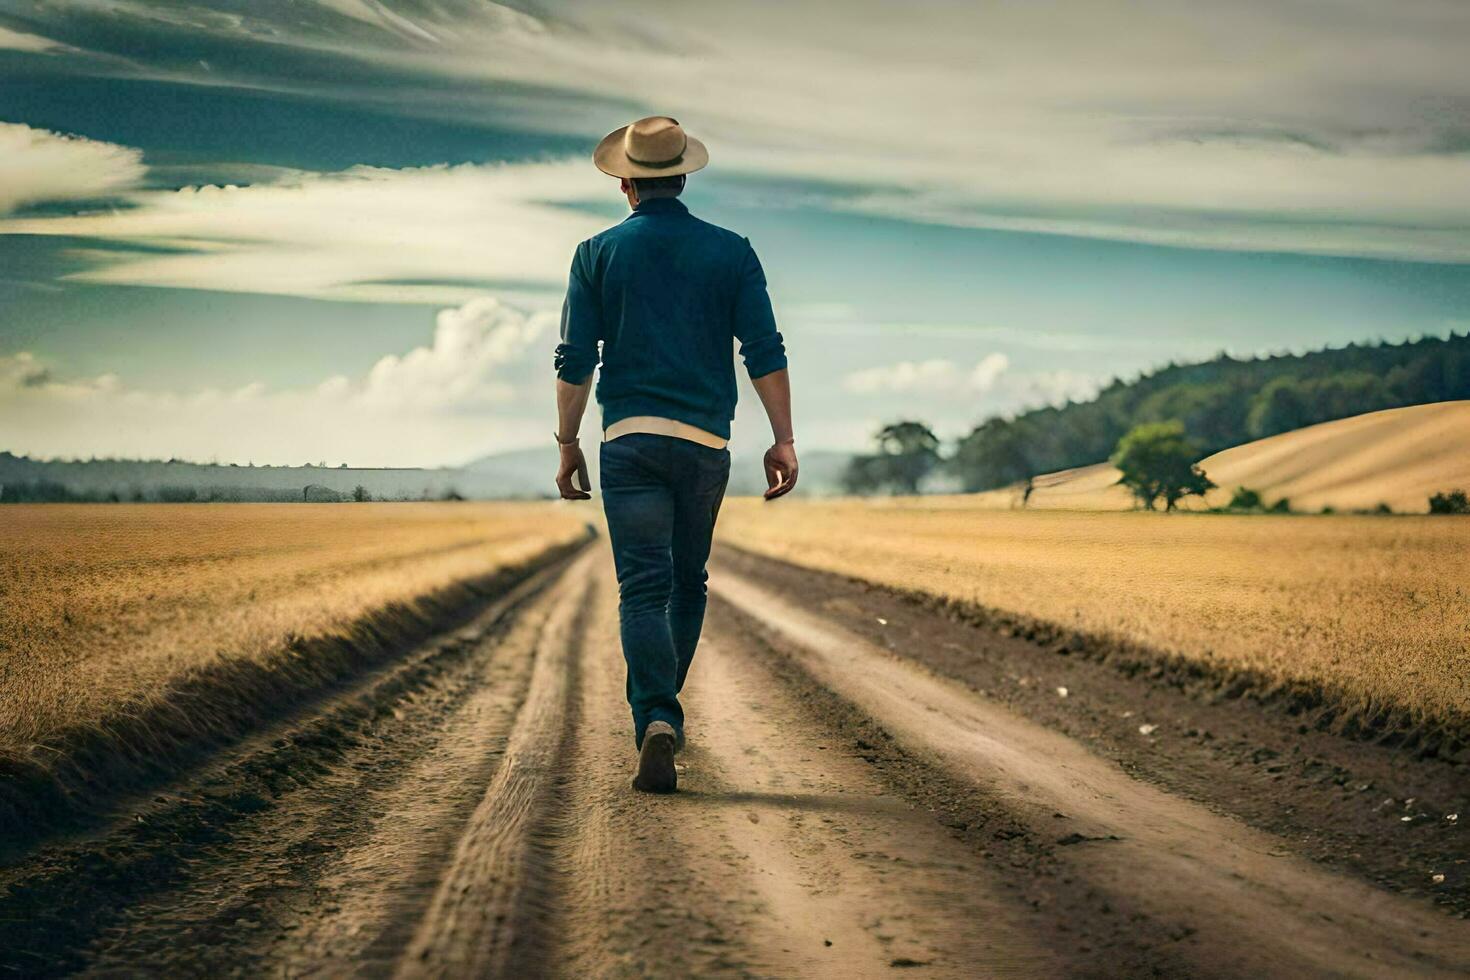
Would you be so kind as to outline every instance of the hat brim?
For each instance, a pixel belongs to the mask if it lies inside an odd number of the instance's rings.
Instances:
[[[706,166],[709,158],[708,151],[702,142],[686,135],[686,147],[678,162],[669,166],[653,167],[630,160],[624,149],[624,135],[628,127],[624,126],[604,137],[594,152],[594,162],[598,169],[611,176],[622,178],[650,178],[674,176],[692,173]]]

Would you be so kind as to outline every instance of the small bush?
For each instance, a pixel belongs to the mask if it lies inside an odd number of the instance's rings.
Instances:
[[[1234,491],[1231,499],[1226,506],[1226,510],[1237,511],[1251,511],[1263,509],[1263,502],[1258,491],[1240,485]]]
[[[1336,513],[1335,508],[1330,505],[1324,505],[1319,512],[1324,515],[1332,515]]]
[[[1386,502],[1379,502],[1373,512],[1374,514],[1385,515],[1390,515],[1394,513],[1392,507]]]
[[[1283,514],[1292,513],[1289,498],[1283,496],[1273,503],[1268,509],[1268,513]]]
[[[1456,489],[1432,495],[1429,499],[1429,513],[1434,514],[1470,514],[1470,499],[1464,489]]]

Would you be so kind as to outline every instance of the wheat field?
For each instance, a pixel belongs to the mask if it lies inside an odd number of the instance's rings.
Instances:
[[[387,603],[410,600],[523,561],[582,534],[583,521],[552,504],[177,505],[14,505],[0,509],[0,758],[25,751],[62,731],[141,706],[193,672],[224,660],[277,656],[291,639],[320,637]]]
[[[1363,704],[1390,704],[1431,720],[1470,719],[1470,519],[1424,517],[1313,517],[995,511],[953,497],[881,500],[791,501],[772,506],[755,499],[730,500],[720,514],[721,540],[793,563],[1018,614],[1097,636],[1122,639],[1221,668],[1258,670],[1269,677],[1328,686]]]

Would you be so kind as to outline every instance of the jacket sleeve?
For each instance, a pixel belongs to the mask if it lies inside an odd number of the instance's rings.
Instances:
[[[563,306],[560,331],[561,343],[555,348],[554,363],[557,377],[572,384],[582,384],[588,380],[599,363],[599,343],[603,338],[600,296],[593,283],[588,245],[585,241],[578,245],[572,261],[567,292]]]
[[[746,238],[736,289],[733,320],[734,334],[740,342],[739,350],[749,376],[754,379],[787,367],[787,360],[782,336],[778,330],[768,293],[763,269],[755,252]]]

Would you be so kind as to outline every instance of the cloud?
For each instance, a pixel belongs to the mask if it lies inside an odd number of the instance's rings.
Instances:
[[[69,216],[0,220],[0,232],[91,237],[148,247],[146,251],[107,250],[89,254],[94,265],[68,277],[79,281],[269,293],[343,300],[458,303],[484,293],[487,286],[560,289],[575,243],[601,229],[605,221],[565,205],[608,192],[607,181],[582,160],[512,165],[447,165],[399,170],[361,166],[334,173],[288,172],[270,184],[185,187],[175,191],[139,190],[124,194],[129,209]]]
[[[415,349],[404,355],[389,355],[379,360],[362,382],[359,394],[362,404],[389,409],[408,407],[423,409],[465,411],[505,405],[513,400],[516,389],[501,377],[502,368],[520,359],[554,321],[546,312],[528,315],[493,298],[481,297],[458,308],[442,310],[437,316],[432,345]],[[325,383],[330,390],[351,392],[337,378]]]
[[[1470,63],[1463,55],[1470,8],[1453,0],[1408,0],[1390,5],[1353,0],[1334,6],[1330,19],[1310,2],[1223,5],[1202,0],[1167,5],[1108,0],[1002,5],[853,3],[839,16],[818,0],[782,4],[777,34],[765,18],[736,16],[729,7],[634,0],[612,6],[549,2],[524,11],[467,0],[385,6],[368,0],[321,0],[288,5],[159,4],[120,2],[36,15],[38,27],[88,16],[167,32],[173,46],[239,47],[234,73],[218,64],[194,80],[353,98],[421,115],[477,122],[491,105],[499,121],[592,138],[641,109],[678,115],[712,144],[715,167],[769,175],[807,177],[858,188],[830,194],[830,206],[926,222],[1203,247],[1470,261],[1470,182],[1463,179]],[[302,58],[336,58],[343,87],[324,94],[294,72]],[[187,79],[193,69],[168,46],[152,70]]]
[[[112,373],[88,378],[63,378],[28,352],[0,357],[0,445],[19,453],[68,456],[110,455],[290,463],[328,459],[362,465],[440,465],[531,442],[543,435],[553,411],[549,383],[526,388],[521,381],[539,356],[550,373],[551,316],[525,313],[494,298],[483,297],[438,314],[431,342],[402,354],[385,356],[361,377],[333,376],[312,387],[273,390],[256,383],[232,389],[206,388],[186,392],[132,388]]]
[[[43,53],[61,50],[65,50],[66,46],[46,38],[37,35],[14,31],[0,25],[0,50],[12,50],[33,53]]]
[[[843,380],[844,389],[855,394],[897,393],[924,390],[930,391],[947,390],[953,387],[960,375],[953,362],[941,358],[921,362],[903,361],[890,365],[865,369],[849,373]]]
[[[1010,365],[1006,354],[995,352],[986,356],[967,374],[949,359],[932,359],[918,362],[905,360],[889,365],[852,371],[843,378],[843,389],[851,393],[866,395],[891,394],[948,395],[989,391]]]
[[[1030,407],[1041,405],[1062,405],[1069,401],[1076,402],[1087,401],[1097,395],[1101,386],[1098,378],[1087,373],[1064,369],[1038,371],[1014,376],[1010,379],[1009,392],[1019,405]]]
[[[970,387],[977,391],[987,391],[993,388],[998,380],[1008,369],[1010,362],[1008,357],[1004,353],[994,352],[985,357],[974,367],[969,376]]]
[[[0,123],[0,215],[28,204],[52,201],[81,200],[113,194],[136,184],[146,173],[140,150],[84,138],[64,135],[16,123]]]

